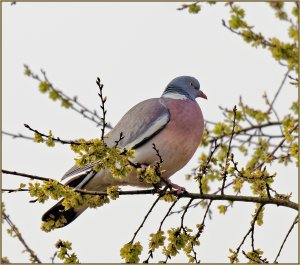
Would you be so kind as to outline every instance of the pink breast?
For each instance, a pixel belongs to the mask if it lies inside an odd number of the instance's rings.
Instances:
[[[164,161],[163,166],[166,170],[165,177],[169,177],[184,166],[191,159],[199,145],[201,140],[204,128],[204,122],[202,113],[199,105],[195,102],[188,100],[165,99],[170,112],[170,121],[161,133],[153,139],[159,149]]]

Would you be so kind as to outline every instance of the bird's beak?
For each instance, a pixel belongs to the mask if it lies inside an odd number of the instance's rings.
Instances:
[[[199,89],[198,96],[199,97],[206,99],[207,99],[207,96],[200,90]]]

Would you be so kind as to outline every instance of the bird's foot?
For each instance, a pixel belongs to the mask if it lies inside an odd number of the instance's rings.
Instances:
[[[174,183],[173,183],[168,179],[166,179],[167,184],[169,185],[173,188],[177,190],[176,193],[177,191],[177,195],[180,194],[187,192],[185,188],[178,185]]]
[[[149,165],[145,164],[139,164],[139,167],[145,170]]]

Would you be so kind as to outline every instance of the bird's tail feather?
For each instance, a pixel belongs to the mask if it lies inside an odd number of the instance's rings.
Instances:
[[[45,213],[42,217],[42,221],[45,222],[54,221],[55,223],[55,228],[58,228],[63,227],[69,224],[73,221],[83,212],[89,207],[85,205],[82,205],[75,208],[71,208],[66,210],[64,206],[62,204],[64,200],[65,199],[62,199]],[[97,173],[93,171],[92,171],[85,174],[81,174],[83,175],[76,176],[68,181],[65,185],[76,188],[81,188]]]
[[[42,217],[42,221],[47,222],[52,220],[56,222],[58,221],[57,228],[66,226],[76,219],[81,213],[85,211],[88,207],[84,205],[80,206],[81,207],[72,208],[65,210],[64,206],[62,204],[63,200],[61,200],[46,212]]]

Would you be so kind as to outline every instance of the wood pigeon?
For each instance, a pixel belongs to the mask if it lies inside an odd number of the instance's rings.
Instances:
[[[162,177],[179,192],[185,191],[183,188],[169,181],[169,177],[186,165],[189,160],[191,159],[200,143],[204,128],[204,121],[202,112],[195,99],[199,97],[207,99],[206,95],[200,90],[200,84],[196,78],[189,76],[179,76],[171,81],[167,86],[160,98],[152,98],[141,102],[130,109],[107,135],[106,142],[108,146],[114,146],[116,140],[118,140],[122,131],[124,137],[118,144],[119,147],[131,148],[135,150],[135,157],[132,162],[144,165],[155,165],[158,159],[156,152],[153,148],[154,143],[164,161],[161,165],[162,169]],[[106,191],[107,187],[111,186],[128,185],[142,187],[151,187],[152,185],[141,181],[136,175],[134,170],[125,178],[119,179],[115,178],[110,174],[108,169],[101,169],[97,172],[92,171],[94,164],[84,167],[74,166],[66,172],[62,179],[69,179],[66,184],[72,187],[94,191]],[[61,200],[42,216],[42,220],[46,221],[50,219],[57,220],[63,215],[67,221],[64,225],[69,224],[81,214],[87,207],[83,206],[65,210]],[[87,170],[91,171],[88,174],[81,174]]]

